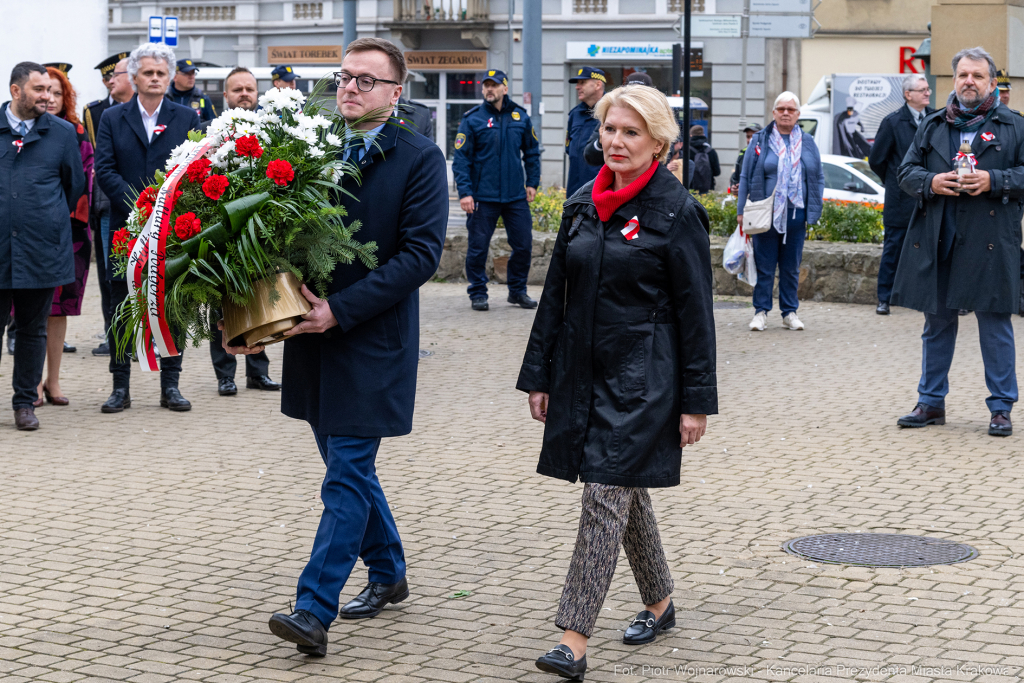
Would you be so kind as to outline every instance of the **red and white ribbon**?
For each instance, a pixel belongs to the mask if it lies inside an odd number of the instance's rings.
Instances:
[[[128,269],[130,296],[134,299],[141,295],[145,298],[148,314],[140,322],[136,332],[136,356],[143,370],[154,371],[159,369],[152,346],[154,339],[163,357],[170,357],[179,355],[164,314],[166,287],[165,276],[166,246],[167,238],[171,230],[170,218],[171,212],[170,199],[190,163],[205,154],[212,147],[212,141],[204,140],[178,164],[177,168],[167,176],[159,191],[151,214],[136,242],[129,258]],[[143,278],[146,264],[150,264],[145,282]]]
[[[161,125],[157,125],[154,127],[154,131],[153,133],[154,137],[160,134],[165,131],[167,126],[163,124],[159,124]]]
[[[639,237],[639,227],[638,217],[635,216],[627,222],[624,228],[620,230],[626,241],[630,241]]]
[[[972,169],[976,168],[977,164],[976,158],[973,153],[964,154],[963,152],[958,152],[954,158],[954,163],[962,159],[966,158],[970,164]]]
[[[981,136],[982,140],[987,141],[991,141],[995,139],[995,135],[993,133],[989,132],[985,132],[981,134]]]
[[[12,144],[16,147],[18,155],[21,152],[24,145],[23,141],[21,139],[17,139],[12,142]]]

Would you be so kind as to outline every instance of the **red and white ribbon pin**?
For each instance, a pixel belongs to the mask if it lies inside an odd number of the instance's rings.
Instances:
[[[22,150],[24,144],[22,140],[18,139],[12,142],[12,143],[16,148],[19,155]]]
[[[989,132],[985,132],[981,134],[982,141],[983,140],[989,142],[995,139],[995,135],[993,133]]]
[[[167,126],[163,124],[159,124],[161,125],[156,125],[154,128],[154,137],[160,134],[165,131]]]
[[[624,237],[626,241],[630,241],[639,237],[639,225],[638,218],[635,216],[627,222],[624,228],[620,231]]]

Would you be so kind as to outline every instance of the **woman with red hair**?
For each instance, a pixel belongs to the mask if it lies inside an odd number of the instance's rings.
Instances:
[[[51,80],[51,98],[47,112],[67,121],[76,127],[84,172],[87,180],[87,188],[71,215],[73,253],[75,264],[75,281],[56,288],[48,322],[46,374],[39,387],[38,406],[45,400],[55,405],[66,405],[70,402],[60,389],[59,375],[67,327],[67,315],[80,316],[90,262],[92,238],[88,223],[93,175],[93,148],[76,113],[76,94],[65,73],[48,65],[47,70]]]

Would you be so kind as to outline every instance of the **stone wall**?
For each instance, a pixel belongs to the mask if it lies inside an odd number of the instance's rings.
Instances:
[[[804,248],[798,293],[801,300],[867,304],[876,304],[876,281],[882,245],[807,241]],[[464,228],[450,226],[439,268],[434,278],[443,281],[465,281],[464,267],[467,245],[467,236]],[[746,296],[752,295],[752,289],[722,268],[722,256],[726,238],[712,238],[711,257],[714,270],[714,286],[716,294]],[[529,285],[543,285],[555,241],[555,233],[534,232]],[[508,257],[512,251],[503,232],[493,237],[487,264],[488,275],[494,281],[505,284]]]

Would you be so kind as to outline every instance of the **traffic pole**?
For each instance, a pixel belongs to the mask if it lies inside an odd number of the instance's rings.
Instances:
[[[683,55],[683,87],[684,109],[684,121],[682,159],[682,181],[685,188],[689,189],[689,170],[690,162],[689,158],[690,144],[689,130],[691,123],[691,105],[690,101],[691,93],[691,25],[692,0],[685,0]]]

